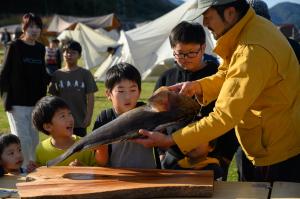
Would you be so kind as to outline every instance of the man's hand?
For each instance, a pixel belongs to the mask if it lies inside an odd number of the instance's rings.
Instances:
[[[155,146],[164,148],[168,148],[173,145],[175,145],[175,143],[172,138],[171,136],[166,135],[159,132],[153,132],[142,129],[138,131],[140,132],[139,133],[143,135],[146,138],[139,138],[130,140],[135,143],[141,144],[146,147],[155,147]]]
[[[168,90],[176,92],[183,95],[191,97],[195,95],[202,95],[202,90],[200,84],[196,81],[188,81],[186,82],[178,83],[172,86],[170,86],[169,85]]]
[[[99,166],[105,166],[107,165],[109,160],[109,156],[108,145],[102,145],[98,147],[95,150],[95,158],[96,162],[98,165]]]

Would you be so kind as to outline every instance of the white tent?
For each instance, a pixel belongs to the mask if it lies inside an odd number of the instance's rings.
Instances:
[[[50,23],[49,24],[47,31],[52,32],[62,32],[63,30],[70,29],[74,29],[74,28],[77,23],[81,23],[86,25],[94,29],[100,28],[104,28],[108,30],[115,29],[119,28],[121,25],[119,21],[115,15],[114,14],[110,14],[102,16],[90,17],[79,17],[71,16],[57,15],[58,14],[54,15]]]
[[[105,31],[104,29],[100,32],[92,29],[83,24],[80,23],[79,22],[74,30],[66,30],[61,33],[58,37],[59,41],[60,40],[72,39],[80,43],[82,47],[82,54],[85,64],[84,68],[85,66],[88,70],[96,66],[98,66],[106,59],[108,55],[107,48],[110,47],[116,47],[119,45],[116,40],[114,40],[110,37],[105,34],[101,33]]]
[[[6,29],[9,33],[13,34],[17,31],[22,31],[21,25],[19,24],[12,24],[14,25],[9,25],[0,27],[0,31],[1,33],[5,31],[3,30]]]
[[[129,46],[128,45],[126,37],[124,31],[121,31],[120,33],[120,37],[118,43],[123,45],[118,46],[115,51],[114,54],[110,54],[107,58],[100,66],[94,74],[95,80],[102,81],[104,80],[106,72],[110,67],[116,64],[121,62],[125,62],[132,63]]]
[[[100,66],[94,75],[97,80],[103,80],[108,66],[108,68],[117,63],[123,61],[130,63],[139,69],[143,79],[152,79],[148,77],[157,69],[160,71],[165,70],[161,65],[165,65],[165,61],[173,59],[172,51],[169,42],[168,37],[171,31],[176,25],[182,21],[190,21],[192,18],[194,22],[202,23],[202,17],[198,17],[199,13],[196,12],[197,4],[197,0],[190,0],[170,12],[155,20],[132,30],[126,31],[120,38],[119,43],[122,44],[121,49],[118,49],[116,54],[110,57],[104,62],[105,64]],[[206,41],[206,53],[211,54],[215,42],[207,29],[205,29],[207,38]]]

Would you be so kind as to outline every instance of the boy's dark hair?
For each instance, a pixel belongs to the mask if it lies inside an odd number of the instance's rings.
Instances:
[[[126,63],[120,63],[113,66],[106,72],[105,85],[106,88],[111,91],[114,88],[115,84],[119,83],[122,80],[127,79],[125,80],[130,80],[137,83],[138,87],[138,88],[141,92],[141,76],[139,72],[133,65]]]
[[[31,23],[32,23],[36,24],[42,31],[43,26],[42,19],[38,16],[32,13],[27,13],[23,15],[22,20],[22,28],[24,31],[28,28]]]
[[[81,56],[82,48],[79,42],[73,40],[69,40],[64,44],[63,48],[63,52],[67,50],[72,50],[77,51]]]
[[[238,0],[227,4],[221,5],[212,6],[212,8],[216,10],[220,17],[224,20],[225,20],[224,13],[225,9],[229,8],[230,7],[234,7],[239,14],[239,19],[240,19],[244,16],[245,16],[249,8],[249,5],[246,0]]]
[[[42,132],[46,134],[47,135],[49,135],[49,132],[44,129],[43,126],[46,123],[51,123],[53,117],[55,113],[58,109],[62,109],[65,108],[69,109],[69,107],[65,101],[62,98],[54,96],[45,96],[38,101],[33,110],[32,115],[32,121],[34,126],[37,130]]]
[[[176,44],[181,43],[187,44],[190,43],[194,43],[202,45],[205,43],[205,32],[202,26],[198,23],[191,23],[186,21],[182,21],[182,22],[175,26],[172,30],[169,37],[170,44],[172,48],[175,47]]]
[[[16,135],[9,133],[2,133],[4,134],[0,135],[0,158],[5,148],[9,146],[11,144],[20,144],[20,140],[19,139]]]
[[[51,43],[54,43],[59,44],[61,42],[57,39],[55,38],[51,40]]]

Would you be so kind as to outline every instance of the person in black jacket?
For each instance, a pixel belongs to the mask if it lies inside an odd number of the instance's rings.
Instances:
[[[175,60],[174,67],[164,72],[157,81],[155,86],[155,90],[162,86],[170,86],[181,82],[197,80],[216,73],[218,69],[218,63],[217,59],[210,55],[205,54],[205,50],[206,46],[205,42],[206,38],[204,29],[200,24],[183,21],[173,28],[169,37],[170,42]],[[210,156],[218,158],[223,171],[223,180],[226,180],[228,171],[229,165],[238,146],[238,143],[233,129],[229,132],[217,139],[216,148],[208,155]],[[177,161],[183,158],[183,155],[177,147],[173,147],[162,155],[162,168],[168,169],[173,168]],[[207,116],[213,109],[214,102],[200,109],[201,117]],[[167,133],[172,133],[177,129],[167,129]]]
[[[40,17],[31,13],[26,13],[22,19],[22,24],[23,34],[20,39],[17,39],[10,43],[5,54],[3,66],[0,70],[0,92],[9,123],[12,134],[16,135],[20,138],[24,159],[23,166],[26,166],[30,160],[35,161],[35,148],[39,141],[38,132],[32,127],[31,114],[34,106],[39,99],[46,95],[47,85],[50,79],[46,73],[44,57],[45,57],[45,47],[36,41],[40,35],[43,25]]]

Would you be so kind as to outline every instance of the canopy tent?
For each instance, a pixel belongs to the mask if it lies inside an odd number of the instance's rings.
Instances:
[[[101,33],[99,34],[105,35],[111,38],[116,41],[119,39],[120,35],[119,31],[115,29],[113,29],[109,31],[107,31],[102,28],[97,28],[99,29],[94,29],[95,31]]]
[[[0,27],[0,31],[1,33],[5,31],[3,30],[6,29],[9,33],[14,34],[17,32],[22,32],[22,28],[20,24],[12,24],[14,25],[9,25]]]
[[[103,81],[105,77],[106,71],[112,66],[118,63],[127,61],[125,62],[131,63],[131,61],[128,61],[131,59],[129,46],[128,45],[126,37],[124,31],[121,31],[120,33],[120,37],[118,42],[120,45],[115,48],[115,52],[110,54],[109,55],[106,59],[100,66],[94,74],[95,80],[99,81]]]
[[[134,29],[122,33],[118,42],[121,44],[114,55],[109,57],[98,69],[94,75],[97,80],[104,80],[105,73],[109,67],[122,61],[128,62],[138,68],[138,69],[142,75],[143,80],[148,79],[152,79],[153,74],[160,75],[165,68],[166,62],[172,63],[173,57],[171,48],[168,37],[171,31],[176,25],[182,21],[190,21],[202,23],[202,17],[198,17],[199,15],[196,10],[197,6],[197,0],[190,0],[175,9],[174,10],[151,22]],[[206,53],[211,54],[215,42],[212,36],[206,28]]]
[[[58,37],[58,39],[62,41],[65,40],[71,39],[76,41],[80,43],[82,47],[82,54],[84,61],[85,65],[84,67],[88,69],[90,69],[96,66],[98,66],[106,59],[109,54],[106,50],[110,47],[116,48],[119,45],[116,40],[114,40],[110,37],[98,31],[96,31],[90,28],[83,24],[79,23],[78,23],[74,30],[66,30],[61,33]],[[104,31],[106,30],[102,30],[102,32]]]
[[[89,17],[87,18],[71,16],[58,15],[54,15],[49,25],[47,30],[50,32],[61,32],[64,30],[73,30],[78,22],[86,25],[91,28],[94,29],[102,28],[108,30],[116,29],[120,28],[121,25],[115,14],[109,14],[109,15],[93,17]]]

